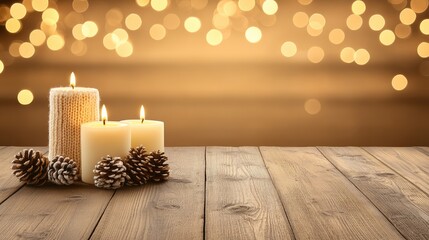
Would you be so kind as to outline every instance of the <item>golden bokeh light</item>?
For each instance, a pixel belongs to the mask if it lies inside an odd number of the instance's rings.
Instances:
[[[281,52],[284,57],[289,58],[295,56],[297,52],[297,47],[295,43],[290,41],[286,41],[288,42],[284,42],[281,47]]]
[[[166,35],[166,30],[164,26],[160,24],[155,24],[150,28],[149,33],[152,39],[160,41],[158,40],[160,40],[164,39]]]
[[[423,19],[425,20],[421,20],[423,21],[421,22],[419,27],[422,34],[429,35],[429,19]]]
[[[59,19],[59,14],[57,10],[52,8],[48,8],[43,12],[42,17],[43,22],[44,22],[49,25],[53,25],[57,23]]]
[[[262,5],[263,12],[268,15],[273,15],[277,13],[278,9],[278,5],[276,1],[274,0],[265,0]]]
[[[213,26],[214,26],[218,29],[224,29],[228,27],[229,27],[230,23],[230,18],[227,16],[219,14],[215,14],[213,17],[212,22]]]
[[[417,50],[417,52],[420,57],[423,58],[428,58],[429,56],[429,43],[427,42],[422,42],[418,45]]]
[[[10,14],[12,18],[18,19],[22,19],[26,16],[27,12],[27,10],[25,6],[23,4],[19,3],[14,3],[10,8]]]
[[[35,50],[34,46],[30,43],[29,42],[25,42],[21,44],[19,48],[19,53],[21,57],[26,58],[30,58],[35,54]]]
[[[222,13],[223,13],[227,16],[232,16],[236,15],[238,11],[238,7],[236,3],[237,2],[231,1],[226,1],[222,6]]]
[[[28,105],[32,103],[34,99],[33,93],[29,90],[27,89],[22,89],[17,95],[17,99],[20,104],[23,105]]]
[[[9,54],[14,57],[18,57],[20,56],[19,49],[20,45],[21,47],[22,42],[20,41],[16,41],[12,42],[9,46]]]
[[[96,35],[98,32],[98,27],[96,23],[92,21],[86,21],[82,26],[82,33],[85,37],[90,38],[96,36]]]
[[[346,63],[350,63],[354,62],[355,52],[356,51],[352,48],[350,47],[346,47],[342,49],[340,55],[341,60]]]
[[[332,43],[337,45],[342,43],[343,42],[345,38],[345,34],[343,30],[339,29],[333,29],[329,34],[329,41]]]
[[[255,26],[251,26],[246,30],[245,35],[246,39],[251,43],[256,43],[260,41],[262,37],[262,32],[259,28]]]
[[[370,59],[370,53],[365,49],[358,49],[354,54],[354,61],[359,65],[364,65],[368,63]]]
[[[128,29],[133,31],[137,30],[141,27],[142,23],[142,21],[139,15],[134,13],[132,13],[128,15],[125,20],[125,24]]]
[[[124,42],[128,41],[129,37],[128,33],[125,29],[121,28],[117,28],[112,32],[113,40],[118,44],[124,43]]]
[[[308,15],[304,12],[296,12],[293,17],[293,23],[296,27],[301,28],[305,28],[308,24],[309,19]]]
[[[356,15],[362,15],[366,10],[366,6],[364,2],[360,0],[355,0],[357,1],[354,1],[351,8],[352,8],[352,12]]]
[[[64,21],[65,25],[69,28],[73,28],[76,25],[84,21],[84,18],[82,14],[77,13],[73,11],[69,12],[64,19]]]
[[[388,46],[393,44],[395,40],[395,34],[390,30],[384,30],[380,33],[379,38],[379,40],[383,45]]]
[[[379,14],[374,14],[376,15],[372,15],[369,19],[369,24],[370,28],[374,31],[380,31],[385,25],[385,20],[383,16]]]
[[[49,0],[33,0],[32,2],[32,6],[35,11],[42,12],[48,8],[49,4]]]
[[[4,70],[4,64],[0,59],[0,75]]]
[[[49,49],[53,51],[57,51],[63,48],[65,44],[64,38],[60,35],[56,34],[49,36],[47,40],[47,45]]]
[[[10,33],[16,33],[20,31],[22,27],[22,26],[21,22],[17,19],[13,18],[11,18],[7,20],[5,26],[6,30]]]
[[[392,78],[391,84],[394,90],[398,91],[402,91],[403,90],[407,87],[408,83],[408,82],[407,78],[403,75],[402,74],[398,74]]]
[[[115,50],[116,47],[120,40],[119,41],[119,37],[114,34],[110,33],[109,33],[105,35],[103,39],[103,44],[106,49],[111,50]]]
[[[313,46],[308,50],[307,55],[308,60],[313,63],[320,63],[323,59],[325,54],[323,49],[322,48],[317,46]]]
[[[89,2],[86,0],[73,0],[72,7],[75,12],[80,13],[84,13],[89,7]]]
[[[255,6],[256,5],[255,0],[239,0],[238,2],[238,6],[240,10],[245,11],[245,12],[253,10]]]
[[[399,16],[402,23],[406,25],[411,25],[416,19],[416,14],[413,10],[409,8],[406,8],[401,11]]]
[[[163,25],[164,25],[166,29],[170,30],[174,30],[178,28],[180,25],[180,19],[177,14],[171,13],[165,16],[163,20]]]
[[[150,1],[151,0],[136,0],[137,5],[141,7],[144,7],[148,5]]]
[[[133,45],[128,41],[127,41],[120,44],[116,47],[116,53],[121,57],[125,58],[131,56],[133,53]]]
[[[199,18],[195,17],[189,17],[185,20],[184,25],[185,29],[189,32],[192,33],[194,33],[200,30],[201,26],[201,22]]]
[[[394,31],[396,36],[399,38],[403,39],[408,38],[411,34],[412,30],[410,26],[409,25],[405,25],[401,23],[400,23],[398,24],[397,24]]]
[[[309,99],[305,102],[304,107],[305,111],[309,114],[311,115],[315,115],[319,113],[320,113],[321,109],[321,104],[319,100],[315,99]]]
[[[164,11],[168,6],[168,2],[169,4],[168,0],[151,0],[150,2],[151,6],[154,10],[159,12]]]
[[[83,24],[78,24],[73,27],[72,32],[73,37],[77,40],[82,40],[86,38],[87,37],[83,35],[83,31],[82,30]]]
[[[417,13],[422,13],[426,11],[428,7],[429,3],[429,1],[427,0],[411,0],[410,2],[410,6],[413,11]]]
[[[308,5],[311,4],[313,0],[298,0],[298,1],[300,4],[306,6],[304,5]]]
[[[352,14],[348,16],[346,21],[347,27],[351,30],[355,31],[361,28],[363,21],[361,16],[354,14]]]
[[[57,24],[49,25],[42,21],[40,25],[40,29],[47,35],[51,35],[56,33],[57,31]]]
[[[206,35],[206,40],[208,44],[212,46],[216,46],[222,43],[223,40],[223,36],[222,32],[216,29],[210,29]]]
[[[70,50],[73,55],[78,56],[84,56],[86,54],[87,50],[87,45],[84,41],[76,40],[75,40],[70,47]]]
[[[4,5],[0,5],[0,23],[4,23],[6,21],[11,17],[10,15],[10,11],[9,7],[8,7]]]
[[[105,17],[107,25],[111,26],[112,27],[120,27],[121,25],[122,19],[123,21],[123,16],[122,12],[119,9],[113,8],[106,13]]]
[[[307,25],[307,29],[306,29],[308,34],[313,37],[315,37],[321,35],[323,31],[323,28],[317,29],[312,28],[311,25]]]
[[[309,23],[308,23],[311,28],[315,30],[319,30],[323,29],[326,23],[326,19],[325,18],[322,14],[316,13],[312,15],[311,15],[309,19]]]

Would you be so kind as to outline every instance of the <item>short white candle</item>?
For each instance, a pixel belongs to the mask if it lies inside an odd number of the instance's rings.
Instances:
[[[103,104],[102,113],[102,121],[91,122],[82,124],[81,127],[81,171],[82,181],[89,184],[94,184],[94,175],[93,170],[97,162],[101,161],[103,157],[109,155],[113,157],[120,157],[125,159],[131,146],[131,137],[130,128],[127,124],[113,121],[107,121],[107,112]]]
[[[131,128],[131,143],[132,147],[137,147],[141,145],[145,147],[147,151],[151,152],[152,151],[156,151],[160,150],[160,151],[164,152],[164,122],[160,121],[150,120],[146,120],[145,117],[144,107],[141,105],[140,115],[140,119],[123,120],[122,123],[128,124]]]
[[[98,90],[93,88],[76,87],[76,81],[74,73],[71,73],[70,78],[70,87],[53,88],[50,90],[49,101],[49,159],[53,159],[57,155],[61,155],[74,159],[80,169],[81,150],[80,149],[80,126],[83,123],[99,120],[99,103],[100,99]]]

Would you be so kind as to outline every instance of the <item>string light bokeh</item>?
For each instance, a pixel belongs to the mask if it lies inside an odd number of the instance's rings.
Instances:
[[[175,49],[171,51],[171,62],[175,59],[174,54],[183,56],[184,61],[199,55],[180,44],[191,39],[210,48],[205,55],[219,55],[237,48],[245,42],[247,51],[240,50],[242,57],[235,61],[246,59],[247,54],[257,60],[279,62],[284,65],[303,64],[310,67],[323,66],[355,67],[361,71],[388,61],[394,65],[402,65],[401,61],[411,61],[417,66],[413,71],[422,78],[429,77],[429,0],[386,0],[380,1],[356,0],[345,3],[341,2],[342,9],[334,9],[335,3],[324,3],[320,1],[306,0],[281,1],[275,0],[136,0],[123,4],[112,1],[102,2],[87,0],[60,1],[53,0],[23,0],[0,2],[0,76],[16,65],[34,62],[43,62],[47,59],[62,59],[66,62],[94,61],[98,58],[110,59],[114,62],[136,63],[151,59],[170,59],[168,54],[156,54],[154,48]],[[396,68],[388,77],[384,76],[386,90],[394,94],[406,92],[408,87],[413,86],[415,78],[401,68]],[[302,110],[311,116],[322,113],[327,103],[309,93],[307,98],[301,102]],[[34,101],[30,86],[23,86],[15,94],[20,105],[28,105]],[[330,4],[332,7],[320,8],[320,4]]]

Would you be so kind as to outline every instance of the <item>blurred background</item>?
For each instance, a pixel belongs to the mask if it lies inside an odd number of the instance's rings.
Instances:
[[[141,103],[146,107],[146,118],[165,121],[165,138],[167,146],[238,145],[269,145],[292,146],[321,145],[383,145],[394,146],[429,145],[429,19],[428,0],[382,0],[378,1],[342,0],[155,0],[75,0],[71,1],[41,0],[1,0],[0,6],[0,145],[48,145],[48,99],[50,87],[68,86],[71,71],[76,74],[77,86],[98,88],[101,95],[101,103],[106,105],[110,120],[138,118]]]

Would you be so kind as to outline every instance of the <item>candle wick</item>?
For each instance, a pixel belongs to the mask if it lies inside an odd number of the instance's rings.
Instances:
[[[106,125],[106,119],[103,119],[103,125]]]
[[[141,123],[143,123],[145,119],[146,118],[141,118]]]
[[[71,85],[72,89],[76,88],[74,86],[74,85]]]

